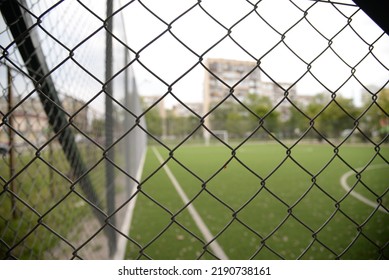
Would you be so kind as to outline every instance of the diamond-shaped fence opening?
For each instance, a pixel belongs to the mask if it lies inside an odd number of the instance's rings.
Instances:
[[[5,259],[365,259],[385,259],[389,258],[388,144],[389,122],[388,56],[389,36],[352,1],[265,0],[204,1],[109,1],[103,4],[90,1],[7,0],[1,2],[0,37],[0,97],[0,258]]]

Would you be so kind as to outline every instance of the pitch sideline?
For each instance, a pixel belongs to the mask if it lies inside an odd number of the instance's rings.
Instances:
[[[195,208],[192,204],[188,204],[190,201],[172,172],[169,167],[165,164],[163,167],[165,171],[172,183],[180,197],[186,206],[189,212],[205,239],[209,246],[215,254],[218,257],[223,260],[228,260],[228,257],[222,248],[218,243],[217,240],[213,240],[214,237],[200,216]],[[164,160],[158,151],[154,146],[152,149],[160,164],[163,164]]]
[[[138,196],[136,195],[128,204],[125,215],[123,225],[122,223],[121,232],[124,233],[129,234],[136,202]],[[123,236],[124,235],[119,234],[118,236],[117,245],[117,250],[113,257],[114,260],[122,260],[124,259],[127,246],[126,247],[128,239]],[[144,152],[141,158],[140,162],[135,179],[139,182],[140,182],[143,170],[143,168],[145,161],[147,151],[144,151]],[[133,196],[137,190],[134,182],[134,184],[131,189],[131,196]]]

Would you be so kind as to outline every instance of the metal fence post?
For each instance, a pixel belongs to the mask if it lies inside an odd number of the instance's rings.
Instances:
[[[125,71],[124,72],[124,105],[127,110],[129,110],[130,106],[130,100],[129,102],[131,92],[129,92],[130,87],[129,86],[129,82],[132,80],[128,78],[130,74],[129,67],[126,67]],[[124,138],[125,152],[124,150],[125,156],[125,168],[127,172],[130,172],[131,165],[130,160],[131,153],[130,152],[130,146],[131,144],[130,139],[130,135],[126,135],[125,140]],[[127,130],[130,125],[130,123],[131,117],[129,113],[125,112],[124,121],[124,128]],[[126,47],[124,47],[124,65],[127,65],[129,60],[129,56],[128,51]],[[131,180],[127,175],[126,180],[126,187],[128,187],[127,191],[129,195],[131,191],[130,185],[131,187]]]
[[[105,102],[105,112],[106,116],[105,125],[105,146],[107,150],[106,152],[106,156],[109,160],[114,161],[114,150],[110,147],[113,143],[114,124],[113,117],[113,102],[111,97],[113,94],[113,82],[109,80],[112,78],[112,40],[113,20],[111,17],[113,9],[113,0],[107,0],[106,23],[106,42],[105,81],[106,79],[105,90],[106,95]],[[110,161],[106,160],[106,186],[107,208],[108,216],[115,210],[115,194],[114,190],[115,180],[114,167]],[[116,235],[113,229],[108,232],[109,238],[109,243],[110,255],[112,256],[116,250]],[[115,216],[111,216],[108,222],[115,227]]]
[[[9,177],[11,181],[10,182],[10,188],[13,194],[15,191],[14,185],[14,181],[12,178],[14,175],[15,171],[14,148],[14,143],[13,118],[11,115],[8,120],[9,126],[10,126],[9,133]],[[12,102],[13,97],[12,88],[12,78],[11,67],[7,66],[7,72],[8,94],[8,112],[12,111],[13,105],[13,100]],[[12,194],[11,199],[12,217],[17,219],[17,215],[16,202],[15,198]]]

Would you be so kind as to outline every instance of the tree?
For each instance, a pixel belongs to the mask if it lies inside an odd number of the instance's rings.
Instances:
[[[105,129],[105,120],[101,118],[95,118],[92,121],[91,126],[92,132],[92,136],[93,134],[96,138],[100,138],[103,137]]]
[[[372,95],[370,100],[365,100],[364,108],[368,108],[370,109],[366,112],[361,121],[361,126],[365,131],[368,137],[377,136],[381,138],[381,139],[385,137],[389,134],[389,87],[379,92],[376,96]]]
[[[339,137],[344,130],[353,128],[355,125],[355,121],[358,116],[360,111],[354,106],[352,99],[347,98],[337,95],[334,99],[330,99],[324,94],[322,93],[315,96],[311,103],[308,105],[306,110],[307,114],[311,119],[314,123],[314,127],[319,133],[325,137]]]
[[[236,104],[234,107],[236,109],[229,112],[228,111],[226,122],[226,127],[229,133],[230,137],[235,137],[239,138],[244,137],[245,134],[248,130],[248,123],[241,111],[239,113],[239,108]]]
[[[309,120],[298,110],[294,107],[292,105],[289,109],[289,119],[286,121],[282,123],[282,133],[287,137],[297,137],[301,136],[302,132],[306,131],[306,130],[309,126]],[[299,102],[294,102],[294,103],[300,110],[304,111],[303,105],[298,103]]]
[[[348,129],[352,129],[355,125],[355,121],[359,114],[359,110],[355,106],[352,99],[341,97],[343,96],[337,96],[335,100],[330,103],[330,104],[322,114],[321,119],[323,123],[323,127],[325,131],[325,135],[327,135],[330,137],[337,137],[341,136],[342,131]]]
[[[157,137],[161,137],[162,135],[163,130],[162,125],[162,119],[157,108],[155,107],[151,109],[145,114],[146,123],[148,132],[154,136]]]
[[[219,106],[213,111],[209,117],[210,117],[211,128],[215,130],[228,130],[226,122],[227,118],[228,115],[231,111],[233,107],[233,103],[229,101],[225,101],[224,103]],[[213,107],[217,105],[213,104]]]
[[[279,126],[279,118],[280,114],[277,110],[271,111],[273,109],[273,105],[270,99],[265,96],[261,96],[257,94],[250,93],[245,100],[246,105],[255,115],[251,113],[249,115],[250,126],[250,130],[253,130],[259,125],[260,121],[263,121],[263,126],[269,131],[274,132],[278,130]]]
[[[259,125],[261,121],[263,127],[270,131],[276,131],[279,123],[279,113],[276,111],[271,112],[273,106],[270,99],[267,97],[252,93],[248,93],[240,102],[240,103],[233,99],[226,101],[214,110],[211,115],[211,119],[212,129],[217,130],[227,130],[230,137],[243,137],[248,133],[254,131]]]

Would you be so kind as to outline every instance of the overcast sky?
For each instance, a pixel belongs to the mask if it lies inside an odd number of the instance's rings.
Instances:
[[[388,71],[374,57],[378,58],[385,66],[389,66],[389,39],[365,14],[356,7],[345,5],[333,5],[326,3],[318,3],[310,8],[315,2],[306,0],[294,0],[296,6],[287,0],[265,0],[260,2],[256,11],[249,1],[239,0],[205,0],[201,2],[201,7],[197,6],[177,20],[178,16],[198,2],[194,0],[171,0],[166,1],[146,0],[141,2],[161,18],[159,20],[137,2],[133,3],[123,11],[126,24],[128,43],[135,51],[140,52],[140,61],[167,83],[171,84],[197,62],[200,55],[205,58],[226,58],[252,61],[261,58],[261,66],[272,79],[278,82],[294,83],[306,72],[307,66],[322,52],[327,48],[329,39],[333,38],[331,46],[344,61],[337,57],[330,48],[311,64],[311,72],[331,90],[335,91],[344,83],[351,74],[351,67],[356,67],[355,76],[367,86],[382,87],[389,79]],[[197,101],[202,99],[204,71],[202,67],[197,67],[173,86],[173,92],[186,101]],[[141,94],[159,94],[166,91],[166,85],[160,82],[142,67],[136,64],[135,69]],[[315,94],[326,90],[310,75],[306,75],[297,85],[298,92],[302,94]],[[338,91],[347,96],[358,95],[362,88],[354,78]],[[187,49],[168,32],[145,49],[143,47],[164,31],[173,20],[171,32],[190,48],[193,52]],[[228,37],[212,49],[208,49],[227,34],[226,28],[231,30],[231,35],[247,52],[243,50]],[[309,13],[306,17],[322,35],[317,32],[305,19],[301,20],[307,8]],[[374,43],[373,55],[369,54],[359,65],[360,60],[369,53],[369,46]],[[354,14],[351,23],[347,27],[348,17]],[[222,26],[206,14],[204,10],[211,14]],[[301,59],[291,52],[287,47],[288,45]],[[263,74],[264,81],[270,79]],[[352,1],[338,1],[352,4]],[[284,33],[285,39],[280,42]],[[359,37],[353,30],[358,31]]]
[[[132,2],[114,17],[114,34],[132,49],[132,58],[138,53],[140,62],[160,78],[155,77],[138,62],[132,63],[141,95],[161,95],[167,92],[169,84],[176,96],[185,102],[202,101],[203,95],[204,69],[200,64],[183,77],[178,79],[199,61],[199,56],[206,58],[223,58],[253,61],[260,59],[261,67],[269,77],[262,75],[263,80],[294,83],[299,80],[296,87],[299,94],[313,94],[326,91],[309,73],[302,78],[309,63],[312,73],[331,91],[337,90],[351,75],[351,68],[355,67],[355,77],[338,91],[348,97],[355,97],[358,103],[362,88],[357,79],[372,90],[383,87],[389,80],[389,39],[377,25],[356,7],[347,5],[335,5],[305,0],[262,0],[254,10],[254,0],[202,0],[200,7],[197,0],[143,0]],[[82,1],[86,7],[74,0],[68,0],[61,3],[44,15],[41,25],[49,33],[64,45],[61,45],[41,29],[42,43],[50,68],[61,65],[53,74],[57,88],[87,101],[100,91],[105,79],[104,65],[105,57],[105,32],[102,27],[105,16],[105,1]],[[114,39],[114,72],[122,70],[124,48]],[[38,1],[30,7],[33,13],[40,15],[57,1]],[[123,99],[122,74],[116,78],[114,95],[119,101]],[[91,105],[95,107],[103,107],[105,97],[102,93]],[[114,11],[130,2],[123,0],[114,0]],[[0,39],[2,45],[7,45],[10,39],[2,32]],[[228,29],[232,38],[226,37],[215,46],[210,48],[228,34]],[[74,56],[69,60],[69,50],[73,50]],[[354,4],[348,0],[338,0],[343,3]],[[330,38],[332,50],[327,49]],[[374,47],[369,55],[369,44]],[[347,21],[352,14],[352,22]],[[171,24],[170,33],[166,31]],[[95,15],[86,10],[91,9]],[[307,11],[306,19],[303,12]]]

